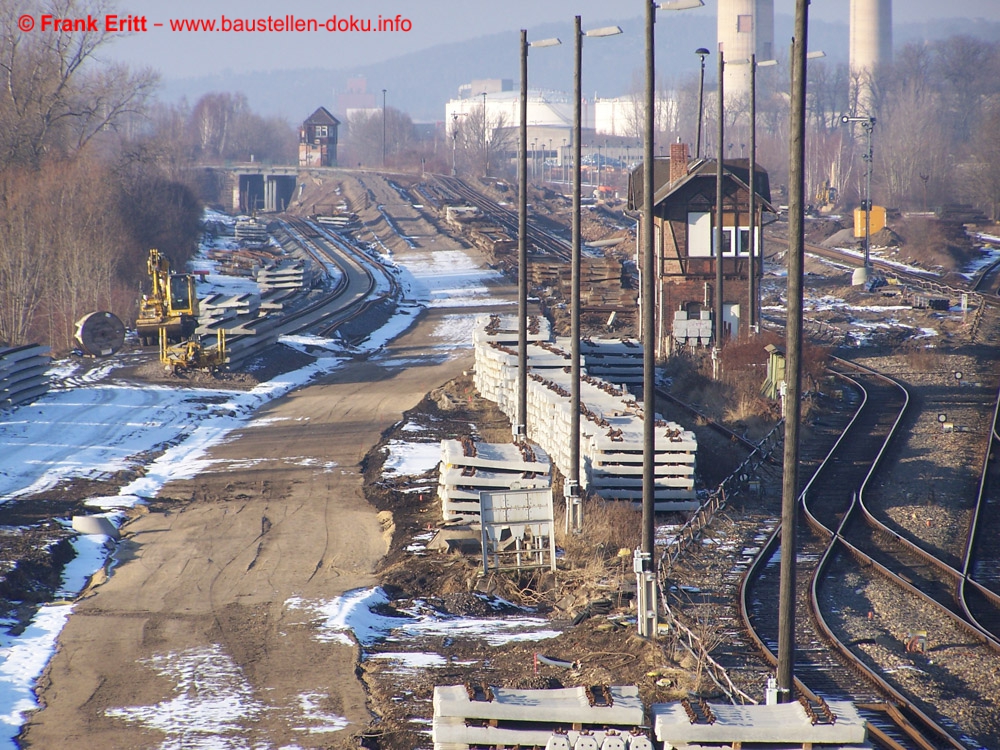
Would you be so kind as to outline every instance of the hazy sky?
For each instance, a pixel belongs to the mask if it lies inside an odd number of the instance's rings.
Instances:
[[[372,63],[442,43],[551,22],[565,22],[568,31],[574,15],[583,15],[584,23],[642,17],[645,9],[642,0],[411,0],[175,0],[167,5],[160,0],[118,0],[119,15],[147,16],[149,30],[115,42],[104,54],[137,65],[151,65],[168,78],[194,76],[207,72],[248,71],[304,67],[349,68]],[[405,33],[333,33],[323,32],[218,33],[170,31],[166,25],[172,19],[249,19],[270,16],[281,19],[288,15],[325,20],[334,15],[343,18],[353,15],[357,18],[394,18],[398,14],[412,22],[412,30]],[[1000,23],[1000,0],[895,0],[894,23],[922,22],[945,17],[982,18]],[[849,0],[811,0],[810,19],[848,22]],[[794,14],[795,0],[775,0],[775,14]],[[706,7],[684,13],[715,16],[718,0],[706,0]],[[669,13],[661,12],[659,17],[664,23]],[[163,28],[153,28],[152,23],[165,23]]]

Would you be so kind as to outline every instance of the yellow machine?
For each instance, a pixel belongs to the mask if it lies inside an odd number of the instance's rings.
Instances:
[[[838,190],[828,180],[817,190],[816,199],[817,210],[824,213],[832,211],[839,197]]]
[[[189,274],[174,274],[170,272],[168,259],[156,249],[150,249],[147,265],[152,285],[151,292],[141,298],[136,327],[142,345],[151,345],[165,335],[168,342],[180,342],[191,336],[197,328],[198,308],[194,277]]]
[[[160,355],[160,361],[175,372],[195,369],[214,370],[225,363],[226,357],[225,330],[218,329],[216,346],[204,347],[199,341],[194,338],[172,345],[168,343],[166,330],[161,328],[159,341]]]

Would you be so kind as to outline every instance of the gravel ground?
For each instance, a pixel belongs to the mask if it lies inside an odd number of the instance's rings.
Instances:
[[[1000,693],[1000,657],[920,598],[858,568],[853,560],[840,559],[832,571],[826,591],[825,610],[828,623],[841,641],[899,691],[912,697],[918,707],[944,725],[954,727],[974,743],[969,746],[987,749],[1000,747],[1000,718],[997,714],[995,697]],[[926,653],[908,653],[905,646],[915,632],[927,633]]]

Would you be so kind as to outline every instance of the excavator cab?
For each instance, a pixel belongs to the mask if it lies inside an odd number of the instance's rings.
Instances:
[[[193,287],[193,276],[188,274],[175,274],[169,276],[170,300],[169,311],[175,314],[182,314],[197,315],[196,309],[197,299]]]
[[[193,335],[197,327],[198,301],[194,286],[195,282],[193,274],[171,274],[168,259],[156,249],[151,249],[147,265],[151,283],[151,292],[141,298],[136,328],[143,346],[154,344],[159,340],[162,330],[170,342],[179,342]]]

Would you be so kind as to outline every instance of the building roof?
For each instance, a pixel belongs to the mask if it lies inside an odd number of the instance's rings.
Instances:
[[[341,123],[324,107],[321,106],[304,121],[303,125],[338,125]]]
[[[644,162],[640,161],[630,175],[628,189],[628,209],[633,210],[641,210],[643,201],[644,179]],[[669,182],[670,174],[670,158],[654,157],[653,164],[654,197],[659,188]]]
[[[670,182],[670,158],[654,158],[654,205],[658,205],[682,187],[697,179],[710,178],[715,181],[717,161],[704,159],[690,160],[687,166],[686,175],[673,183]],[[641,210],[642,206],[644,185],[643,174],[644,165],[640,163],[630,175],[629,185],[628,206],[629,210]],[[742,187],[749,189],[750,173],[750,159],[736,159],[723,161],[724,174],[729,176]],[[771,199],[768,173],[758,164],[755,171],[755,178],[758,197],[761,201],[762,210],[775,212]]]

